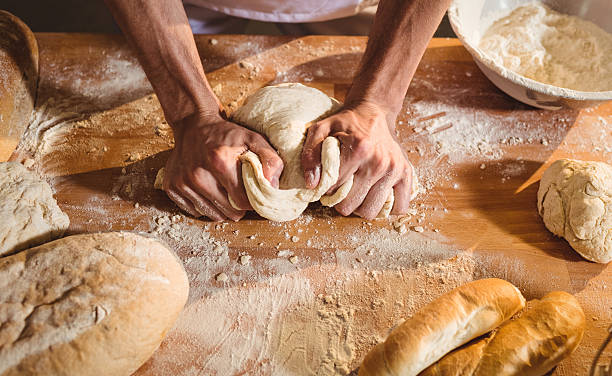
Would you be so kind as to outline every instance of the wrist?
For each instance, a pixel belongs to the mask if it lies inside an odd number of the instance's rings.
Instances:
[[[349,98],[347,95],[347,100],[344,104],[345,109],[353,110],[359,113],[375,114],[378,116],[385,118],[389,131],[393,132],[395,129],[395,122],[401,108],[401,104],[398,110],[376,101],[370,100],[362,97],[356,98]]]
[[[171,125],[175,133],[183,131],[185,129],[195,127],[199,128],[213,125],[225,120],[225,114],[223,110],[215,105],[209,106],[197,108],[193,111],[180,119],[171,123]]]
[[[375,88],[363,88],[355,84],[349,91],[345,99],[345,107],[374,106],[384,113],[386,117],[395,119],[401,110],[402,108],[404,96],[402,93],[385,93],[385,95],[377,92]]]

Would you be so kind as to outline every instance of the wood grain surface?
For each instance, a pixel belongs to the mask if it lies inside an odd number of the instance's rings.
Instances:
[[[118,230],[151,232],[169,244],[185,264],[191,283],[190,301],[174,329],[138,375],[343,374],[356,370],[364,354],[396,324],[439,294],[476,277],[497,276],[515,283],[528,299],[540,297],[552,290],[565,290],[578,297],[588,320],[584,339],[577,352],[555,369],[553,375],[585,375],[612,322],[612,268],[582,260],[565,242],[547,231],[536,210],[537,181],[548,164],[562,156],[612,162],[612,102],[586,110],[544,111],[528,107],[503,94],[480,73],[467,51],[454,39],[433,39],[409,89],[397,124],[398,136],[425,189],[413,203],[414,213],[409,217],[368,222],[356,217],[345,218],[315,205],[296,221],[279,225],[250,213],[238,223],[214,224],[182,215],[163,192],[152,189],[156,171],[165,164],[173,139],[155,96],[134,57],[120,36],[84,34],[37,34],[40,54],[40,78],[36,118],[12,159],[34,158],[35,168],[50,179],[61,207],[71,217],[70,233]],[[264,85],[283,82],[302,82],[343,100],[366,43],[365,37],[282,37],[238,36],[195,36],[210,84],[229,111],[239,106],[246,96]],[[178,215],[173,225],[158,224],[160,217]],[[406,234],[394,230],[405,220]],[[252,257],[243,264],[239,263],[241,255]],[[611,349],[601,358],[610,360]],[[228,279],[215,278],[222,271]]]

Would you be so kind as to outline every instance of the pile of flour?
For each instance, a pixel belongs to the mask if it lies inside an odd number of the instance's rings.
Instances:
[[[516,8],[508,15],[495,21],[484,34],[479,45],[480,49],[499,64],[528,78],[551,85],[582,91],[612,91],[612,35],[591,22],[559,13],[539,3],[531,3]]]

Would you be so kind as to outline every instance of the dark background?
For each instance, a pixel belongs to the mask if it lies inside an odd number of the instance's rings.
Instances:
[[[8,11],[21,19],[35,32],[84,32],[107,33],[116,33],[120,32],[112,17],[106,8],[102,0],[47,0],[43,1],[25,0],[2,0],[0,9]],[[267,34],[276,35],[280,34],[279,30],[272,24],[255,21],[251,21],[247,28],[247,33],[254,34]],[[445,16],[435,35],[439,37],[451,37],[455,36]]]

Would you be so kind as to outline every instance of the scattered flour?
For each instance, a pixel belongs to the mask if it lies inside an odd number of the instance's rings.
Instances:
[[[591,22],[559,13],[540,3],[532,3],[515,8],[509,15],[494,22],[484,34],[478,46],[497,63],[528,78],[555,86],[583,91],[612,91],[612,35]]]
[[[347,375],[356,368],[367,351],[386,336],[389,330],[438,295],[470,280],[484,276],[486,270],[472,256],[456,251],[442,243],[443,238],[431,239],[415,233],[402,236],[385,228],[368,232],[356,231],[338,240],[334,251],[322,251],[321,263],[309,263],[299,270],[286,261],[291,252],[279,252],[278,257],[270,259],[253,258],[246,264],[237,263],[227,242],[214,239],[206,229],[189,224],[189,220],[181,216],[160,215],[154,219],[152,232],[171,242],[192,243],[193,250],[184,262],[191,284],[190,298],[175,327],[159,349],[138,374],[143,375],[178,373],[184,375],[224,374]]]

